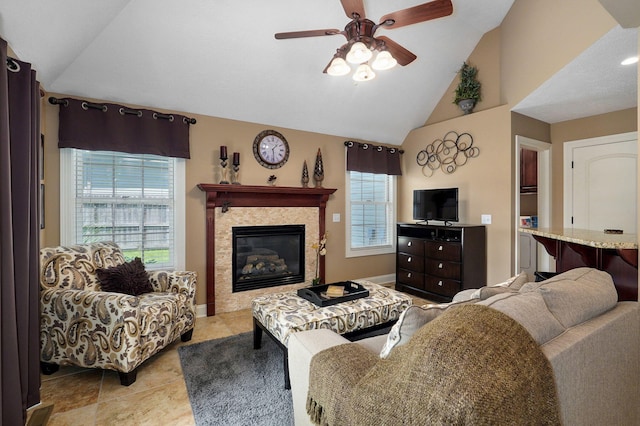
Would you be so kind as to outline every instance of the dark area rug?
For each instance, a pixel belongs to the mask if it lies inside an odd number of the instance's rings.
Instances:
[[[269,425],[286,426],[293,425],[293,415],[291,391],[284,389],[283,352],[267,335],[263,337],[261,350],[254,350],[252,332],[225,338],[207,341],[177,348],[196,424],[201,425]]]

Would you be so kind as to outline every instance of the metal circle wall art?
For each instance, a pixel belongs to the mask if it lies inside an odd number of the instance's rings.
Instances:
[[[427,146],[417,154],[416,160],[418,165],[422,167],[422,174],[430,178],[439,167],[445,173],[450,174],[456,171],[457,168],[466,164],[469,158],[473,158],[479,156],[479,148],[474,146],[472,136],[468,133],[463,133],[459,135],[454,131],[450,131],[441,139],[437,139]]]

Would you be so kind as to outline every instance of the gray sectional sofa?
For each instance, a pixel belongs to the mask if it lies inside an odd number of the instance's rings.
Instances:
[[[359,358],[370,363],[369,370],[385,368],[386,357],[390,357],[404,345],[410,345],[412,335],[420,332],[424,326],[449,311],[463,305],[475,304],[487,306],[501,312],[523,326],[548,359],[557,391],[557,404],[562,424],[571,425],[640,425],[640,318],[638,302],[618,302],[615,288],[609,274],[590,268],[577,268],[541,282],[529,282],[521,275],[499,285],[466,291],[457,295],[452,303],[439,305],[413,306],[407,310],[389,334],[365,339],[354,343],[365,350]],[[296,425],[312,424],[306,408],[311,364],[313,356],[330,348],[351,343],[332,331],[320,329],[294,333],[290,338],[288,347],[289,367]],[[336,389],[342,396],[338,399],[358,398],[344,389]],[[367,380],[372,375],[364,374],[358,378],[345,379],[344,383],[355,380]],[[411,394],[399,399],[401,403],[416,396]],[[536,424],[532,419],[523,419],[522,423]],[[354,424],[348,419],[340,419],[343,424]],[[414,359],[425,360],[426,355]]]

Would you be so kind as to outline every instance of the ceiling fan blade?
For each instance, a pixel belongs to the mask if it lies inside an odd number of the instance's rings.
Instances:
[[[349,19],[353,19],[353,13],[357,13],[361,18],[365,18],[365,12],[364,7],[363,0],[341,0],[342,5],[346,14]]]
[[[417,56],[403,47],[392,40],[385,36],[376,37],[376,39],[384,42],[387,49],[400,65],[405,66],[417,59]]]
[[[446,16],[451,15],[453,11],[451,0],[436,0],[409,8],[397,11],[383,16],[380,21],[380,25],[384,25],[383,28],[392,29],[414,24]],[[389,21],[393,21],[393,23],[385,23]]]
[[[284,39],[299,38],[308,37],[327,36],[339,34],[344,31],[337,29],[320,29],[322,30],[317,30],[299,31],[278,33],[274,34],[276,39]]]

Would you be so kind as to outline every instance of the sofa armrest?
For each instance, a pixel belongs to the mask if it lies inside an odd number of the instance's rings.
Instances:
[[[161,292],[171,292],[181,295],[185,303],[195,314],[195,297],[197,278],[197,273],[192,271],[149,271],[148,275],[154,291]]]
[[[191,293],[195,294],[196,283],[197,279],[197,273],[192,271],[148,271],[148,275],[154,291],[161,292],[169,292],[180,293],[185,292],[189,294]]]
[[[310,418],[307,414],[306,409],[306,401],[309,382],[309,375],[311,359],[314,355],[328,348],[350,342],[346,338],[328,329],[315,329],[311,330],[293,333],[289,336],[288,343],[288,361],[295,422],[296,426],[305,425],[311,425]]]
[[[138,345],[140,325],[139,297],[119,293],[69,289],[49,289],[41,291],[40,303],[41,317],[40,321],[41,361],[57,363],[72,354],[78,366],[106,368],[129,372],[142,361],[132,357],[130,348]],[[103,352],[105,347],[109,347],[110,359],[101,358],[96,355]]]
[[[615,308],[603,314],[568,329],[564,333],[541,346],[544,353],[550,361],[555,375],[563,421],[566,425],[575,424],[640,424],[640,409],[638,403],[640,392],[640,309],[638,302],[625,301],[617,304]]]

